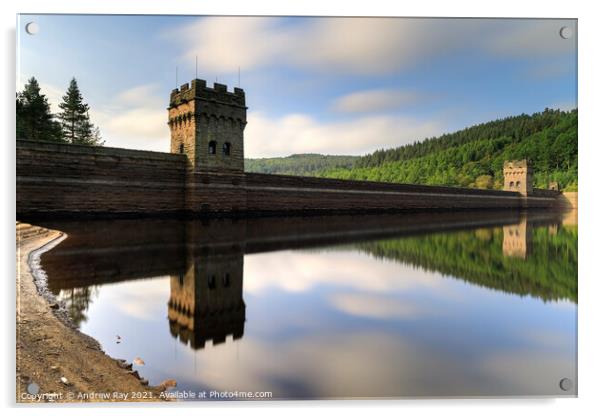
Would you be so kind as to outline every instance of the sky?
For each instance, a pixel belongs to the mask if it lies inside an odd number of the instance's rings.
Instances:
[[[90,105],[92,122],[99,126],[106,146],[169,152],[169,133],[166,108],[171,90],[195,77],[228,85],[230,91],[239,86],[246,91],[248,122],[245,132],[245,158],[271,157],[302,153],[361,155],[378,149],[396,147],[498,118],[552,108],[567,110],[577,107],[577,29],[575,20],[495,19],[361,18],[42,15],[19,15],[17,42],[17,91],[33,76],[38,80],[55,113],[72,77],[76,77],[85,101]],[[34,35],[27,34],[24,26],[34,21],[40,30]],[[567,40],[559,34],[563,27],[573,34]]]

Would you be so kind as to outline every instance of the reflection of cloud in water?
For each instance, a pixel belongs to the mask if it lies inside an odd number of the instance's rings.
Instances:
[[[557,354],[540,355],[535,351],[518,351],[481,360],[473,357],[459,357],[447,352],[443,346],[436,347],[414,343],[409,339],[401,339],[391,335],[367,331],[362,333],[304,337],[276,344],[257,339],[248,339],[241,343],[233,343],[197,352],[197,381],[216,389],[265,390],[274,392],[274,398],[319,396],[326,397],[363,397],[483,395],[550,394],[562,377],[573,377],[574,373],[564,368],[564,356]]]
[[[384,318],[403,319],[414,318],[429,312],[412,301],[381,296],[343,293],[345,294],[337,294],[331,297],[331,303],[337,309],[343,312],[351,315],[372,318]]]
[[[536,328],[530,328],[520,331],[517,335],[518,338],[524,341],[532,344],[536,347],[554,351],[559,350],[564,350],[571,344],[567,344],[567,339],[569,336],[565,332],[548,330]]]
[[[156,319],[155,314],[148,310],[151,308],[164,309],[166,303],[169,298],[169,282],[168,278],[153,278],[128,282],[124,282],[113,285],[104,285],[101,290],[102,303],[106,305],[111,305],[124,315],[141,320],[152,321]]]
[[[560,379],[569,378],[575,383],[576,370],[572,364],[573,360],[567,360],[567,354],[562,354],[542,351],[538,349],[533,351],[518,350],[510,351],[501,351],[488,356],[480,360],[478,367],[484,376],[499,383],[498,395],[509,394],[532,395],[575,394],[575,387],[572,391],[564,392],[559,388]]]
[[[288,251],[282,252],[251,255],[245,256],[245,292],[256,293],[267,289],[276,288],[289,292],[305,292],[319,285],[331,285],[375,292],[403,291],[421,287],[442,288],[443,282],[439,274],[426,272],[419,269],[393,262],[376,262],[370,256],[353,252],[319,252]]]

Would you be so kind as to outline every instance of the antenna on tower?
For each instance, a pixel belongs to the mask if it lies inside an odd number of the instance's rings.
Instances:
[[[195,58],[195,79],[198,79],[198,55],[196,55]]]
[[[176,90],[178,87],[178,66],[176,66],[175,74]]]

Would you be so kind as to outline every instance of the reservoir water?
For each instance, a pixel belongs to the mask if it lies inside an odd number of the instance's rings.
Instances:
[[[41,258],[48,277],[48,287],[62,303],[79,330],[97,339],[109,355],[129,361],[141,358],[144,363],[133,367],[152,384],[175,378],[178,391],[223,392],[221,398],[235,398],[236,392],[251,392],[259,397],[272,399],[505,396],[575,396],[577,388],[577,212],[468,212],[458,213],[239,219],[195,221],[161,220],[66,221],[41,224],[67,233],[68,238]],[[560,387],[562,379],[570,379],[568,391]]]

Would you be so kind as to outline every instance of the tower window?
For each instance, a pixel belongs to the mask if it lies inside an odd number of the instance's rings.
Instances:
[[[184,153],[184,144],[181,143],[179,146],[179,153],[182,154]]]
[[[208,153],[214,155],[216,154],[216,141],[213,141],[213,140],[209,142],[208,149]]]
[[[208,280],[208,288],[211,289],[215,289],[216,287],[216,277],[215,275],[211,275]]]
[[[228,142],[224,142],[222,150],[224,155],[229,156],[231,151],[231,144]]]
[[[514,183],[512,180],[509,185],[511,189],[512,188],[514,187]]]
[[[516,183],[516,187],[519,188],[521,183],[522,182],[518,181]]]

